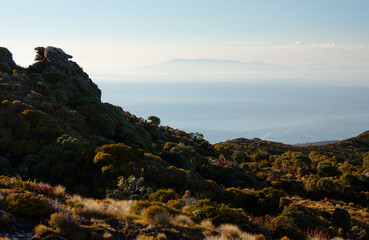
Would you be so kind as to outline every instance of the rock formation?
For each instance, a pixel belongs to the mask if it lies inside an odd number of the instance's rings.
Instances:
[[[13,60],[12,53],[6,48],[0,47],[0,71],[5,72],[6,72],[10,73],[16,66],[15,62]]]

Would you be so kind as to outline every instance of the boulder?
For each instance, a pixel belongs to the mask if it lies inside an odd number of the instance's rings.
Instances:
[[[68,62],[68,59],[71,59],[72,57],[71,55],[67,54],[60,48],[52,47],[53,46],[49,46],[45,48],[44,52],[44,56],[48,61],[55,62]]]
[[[34,64],[33,66],[36,70],[40,72],[44,71],[49,72],[57,72],[67,74],[67,75],[72,73],[72,71],[73,63],[68,60],[72,58],[72,56],[66,53],[60,48],[49,46],[45,48],[43,47],[37,47],[35,48],[36,54],[35,59],[38,63]]]
[[[16,66],[15,62],[13,60],[12,53],[7,49],[8,48],[0,47],[0,71],[5,72],[12,72],[12,71]]]

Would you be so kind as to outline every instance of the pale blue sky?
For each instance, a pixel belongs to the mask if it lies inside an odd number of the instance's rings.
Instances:
[[[13,52],[16,62],[24,66],[32,64],[34,54],[33,47],[41,45],[45,46],[50,45],[60,47],[73,56],[75,60],[91,75],[97,78],[108,74],[120,76],[125,74],[125,68],[135,66],[156,64],[175,58],[204,58],[224,60],[259,61],[290,66],[305,66],[315,64],[322,64],[359,66],[363,69],[369,67],[369,0],[259,0],[255,1],[239,0],[144,0],[127,1],[109,0],[104,1],[66,0],[62,1],[50,0],[0,0],[1,11],[0,20],[1,32],[0,45],[8,48]]]

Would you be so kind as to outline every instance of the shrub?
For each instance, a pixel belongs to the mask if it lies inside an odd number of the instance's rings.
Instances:
[[[50,205],[45,197],[39,197],[32,194],[28,192],[24,193],[15,193],[8,195],[6,199],[5,198],[5,203],[9,210],[15,214],[25,217],[40,217],[47,216],[52,213],[52,209]]]
[[[266,240],[265,236],[263,234],[259,234],[255,236],[255,240]]]
[[[150,122],[156,126],[159,126],[160,124],[160,119],[158,117],[154,116],[149,116],[148,119]]]
[[[153,203],[149,201],[145,200],[138,200],[140,201],[136,201],[136,202],[131,208],[131,212],[135,213],[136,214],[140,214],[141,212],[142,211],[147,208],[153,205]]]
[[[132,175],[127,178],[125,178],[122,176],[118,177],[118,182],[117,186],[118,188],[111,191],[108,191],[107,197],[110,198],[121,200],[135,199],[137,200],[147,198],[147,196],[152,190],[153,189],[147,187],[144,185],[144,181],[145,181],[143,177],[137,178]]]
[[[167,203],[168,206],[176,209],[181,209],[185,204],[184,200],[180,200],[174,199],[173,200],[169,200]]]
[[[344,209],[336,208],[332,216],[332,223],[340,227],[346,231],[349,229],[350,229],[351,223],[351,217],[348,211]]]
[[[11,221],[11,220],[8,214],[4,213],[3,213],[0,218],[0,222],[2,225],[6,225],[10,223]]]
[[[166,142],[163,148],[164,151],[168,151],[172,149],[172,148],[177,146],[177,144],[172,142]]]
[[[298,229],[298,227],[294,224],[292,220],[285,216],[279,216],[275,218],[269,223],[269,227],[273,230],[276,237],[280,237],[287,236],[293,239],[306,239],[306,235]]]
[[[248,218],[246,214],[238,210],[233,209],[228,206],[223,204],[219,204],[212,202],[208,199],[203,199],[205,200],[200,200],[194,205],[188,207],[188,208],[184,209],[184,213],[190,216],[197,222],[207,219],[211,220],[216,226],[225,223],[237,224],[242,228],[248,228]]]
[[[170,200],[175,199],[176,195],[175,191],[172,189],[161,189],[155,192],[156,193],[151,193],[149,196],[149,200],[152,201],[157,201],[159,202],[166,203]]]
[[[309,229],[315,229],[317,228],[324,229],[324,223],[318,218],[310,214],[306,214],[302,211],[297,210],[290,206],[285,206],[281,215],[284,216],[288,217],[293,223],[297,225],[300,230],[301,228],[304,232],[305,231]]]

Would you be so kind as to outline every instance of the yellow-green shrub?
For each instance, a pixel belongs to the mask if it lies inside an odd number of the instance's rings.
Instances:
[[[287,235],[289,237],[293,239],[302,239],[300,240],[306,239],[306,235],[302,232],[300,231],[296,225],[292,220],[285,216],[279,216],[275,218],[269,223],[269,225],[270,229],[274,231],[274,235],[277,237],[282,237]]]
[[[136,201],[136,202],[131,208],[131,212],[135,213],[136,214],[140,214],[141,211],[153,205],[153,203],[149,201],[145,200],[138,200],[140,201]]]
[[[150,201],[156,201],[164,203],[166,203],[170,200],[175,199],[176,195],[175,191],[172,189],[161,189],[155,192],[150,194],[149,197]]]
[[[248,222],[249,224],[248,218],[246,214],[238,210],[231,208],[228,206],[223,204],[219,204],[212,202],[208,199],[203,199],[205,200],[200,200],[194,205],[188,207],[188,208],[184,209],[184,213],[190,216],[194,221],[199,222],[206,219],[210,220],[217,226],[223,223],[230,223],[235,224],[239,226],[244,229],[248,229]]]
[[[10,211],[15,214],[26,217],[38,217],[47,216],[52,213],[52,209],[46,198],[33,195],[29,192],[24,193],[14,193],[7,196],[5,200],[5,204]]]

